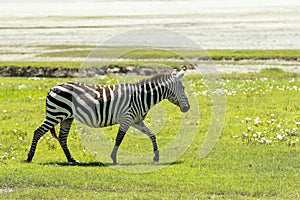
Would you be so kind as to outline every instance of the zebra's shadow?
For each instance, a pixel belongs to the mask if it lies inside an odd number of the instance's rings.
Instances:
[[[93,162],[72,163],[70,162],[54,162],[40,163],[41,165],[52,166],[72,166],[91,167],[102,167],[121,166],[135,166],[142,165],[157,166],[161,166],[176,165],[184,163],[181,161],[176,161],[174,162],[161,162],[155,163],[151,162],[147,163],[143,162],[135,163],[120,163],[116,165],[112,163]]]
[[[52,166],[74,166],[91,167],[108,167],[110,165],[114,165],[110,163],[94,162],[85,162],[79,163],[81,162],[76,163],[68,162],[48,162],[46,163],[40,163],[41,165]]]
[[[174,165],[181,164],[184,162],[180,161],[176,161],[172,162],[145,162],[129,163],[120,163],[115,166],[136,166],[140,165],[155,166],[163,166]],[[111,164],[109,165],[114,165],[112,164]]]

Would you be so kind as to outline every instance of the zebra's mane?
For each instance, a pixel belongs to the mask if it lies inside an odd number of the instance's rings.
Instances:
[[[146,83],[155,83],[159,81],[161,82],[162,80],[166,81],[167,80],[171,77],[171,74],[169,73],[159,73],[161,74],[157,74],[149,78],[144,79],[140,80],[137,84],[140,85],[142,85]]]

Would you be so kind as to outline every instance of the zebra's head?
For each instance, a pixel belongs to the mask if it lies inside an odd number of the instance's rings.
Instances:
[[[171,74],[172,78],[174,79],[170,94],[170,95],[168,98],[169,101],[176,105],[180,107],[180,109],[182,112],[186,112],[190,109],[190,105],[188,99],[184,90],[184,87],[181,81],[182,76],[183,77],[186,70],[186,68],[183,68],[181,71],[177,72],[176,68]]]

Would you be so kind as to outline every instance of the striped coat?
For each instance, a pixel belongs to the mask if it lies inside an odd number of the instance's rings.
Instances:
[[[180,80],[185,71],[178,72],[174,71],[169,74],[159,74],[148,79],[143,80],[135,84],[123,84],[103,86],[79,82],[67,82],[54,86],[49,92],[46,99],[46,118],[42,125],[35,131],[30,150],[28,154],[27,162],[31,162],[35,152],[36,146],[38,141],[49,129],[53,136],[58,139],[63,150],[69,162],[78,162],[72,157],[67,145],[67,137],[72,123],[74,119],[78,120],[82,123],[95,128],[110,126],[116,124],[120,124],[114,147],[111,156],[113,163],[117,164],[117,151],[129,127],[132,126],[149,136],[152,141],[154,154],[154,161],[159,161],[159,151],[157,146],[155,134],[145,125],[143,121],[151,107],[158,103],[163,99],[167,99],[174,104],[180,107],[182,112],[187,112],[189,108],[189,103],[184,91],[184,88]],[[57,138],[54,127],[58,124],[60,124],[59,136]]]

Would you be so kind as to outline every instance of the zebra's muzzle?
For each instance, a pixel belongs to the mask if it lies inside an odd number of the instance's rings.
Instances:
[[[186,112],[190,109],[190,105],[186,105],[181,107],[180,106],[181,112],[185,113]]]

